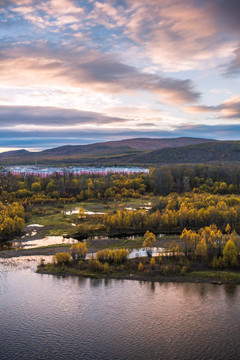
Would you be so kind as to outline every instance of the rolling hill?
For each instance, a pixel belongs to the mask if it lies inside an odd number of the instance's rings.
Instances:
[[[240,161],[240,142],[236,141],[217,141],[209,139],[191,138],[185,138],[180,138],[160,139],[142,138],[130,139],[85,145],[68,145],[38,152],[31,152],[24,150],[18,150],[5,152],[0,154],[0,162],[4,164],[32,164],[36,162],[47,165],[58,164],[63,164],[90,165],[94,166],[99,165],[145,165],[154,165],[182,163],[231,162]]]
[[[195,163],[218,162],[229,162],[240,161],[240,141],[236,141],[228,142],[219,141],[217,142],[212,142],[186,146],[175,148],[166,148],[145,153],[140,156],[136,155],[131,161],[136,163],[147,164],[164,164],[187,163]]]

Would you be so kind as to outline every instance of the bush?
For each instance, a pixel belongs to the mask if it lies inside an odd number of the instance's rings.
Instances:
[[[92,257],[89,260],[89,265],[91,270],[94,271],[103,271],[103,265],[100,261],[96,260]]]
[[[138,266],[138,271],[143,271],[144,268],[142,262],[140,262]]]
[[[124,263],[127,259],[128,251],[125,249],[118,249],[114,250],[106,249],[104,250],[99,250],[96,255],[97,260],[103,263],[107,262],[111,264],[111,263],[120,264]]]
[[[122,264],[123,263],[127,260],[128,252],[126,249],[118,249],[113,251],[114,259],[114,263],[118,264]]]
[[[181,270],[181,275],[184,276],[185,275],[187,271],[187,267],[185,266],[183,266]]]
[[[72,262],[71,256],[67,253],[65,252],[61,252],[63,253],[58,253],[53,257],[53,261],[57,266],[70,265]]]
[[[152,256],[150,263],[150,265],[152,269],[153,271],[155,267],[155,260]]]
[[[104,265],[104,273],[109,274],[110,270],[109,264],[106,262]]]

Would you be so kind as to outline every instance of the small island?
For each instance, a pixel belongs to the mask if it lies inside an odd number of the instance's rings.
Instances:
[[[224,234],[214,225],[200,229],[197,233],[191,230],[184,229],[180,237],[184,245],[182,250],[174,241],[168,249],[153,255],[153,247],[156,242],[156,237],[152,232],[148,231],[144,234],[142,246],[145,250],[147,256],[130,258],[128,249],[103,249],[98,251],[93,255],[86,257],[88,250],[86,245],[83,241],[71,246],[70,253],[66,252],[60,252],[55,254],[52,263],[45,264],[43,258],[38,268],[37,272],[42,274],[63,275],[71,275],[95,278],[107,278],[165,282],[206,282],[219,285],[222,284],[240,284],[240,270],[236,245],[237,237],[236,233],[231,231],[231,226],[227,226]]]

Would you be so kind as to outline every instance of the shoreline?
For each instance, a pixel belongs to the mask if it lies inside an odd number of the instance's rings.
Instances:
[[[184,275],[170,275],[150,276],[146,276],[138,274],[118,275],[114,275],[95,273],[85,272],[75,269],[72,271],[66,269],[58,268],[60,269],[54,268],[54,271],[48,270],[44,267],[38,266],[36,273],[41,274],[56,276],[74,276],[88,278],[96,279],[117,280],[128,280],[153,282],[166,283],[196,283],[194,284],[206,283],[214,285],[240,285],[240,276],[238,280],[228,279],[229,280],[218,278],[219,277],[211,278],[203,277],[199,276],[191,275],[191,272]],[[232,272],[231,274],[236,274],[240,274]],[[226,274],[229,272],[225,272]]]

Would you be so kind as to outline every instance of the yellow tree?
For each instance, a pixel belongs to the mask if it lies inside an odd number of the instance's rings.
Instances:
[[[195,255],[201,259],[202,262],[207,256],[207,245],[205,239],[206,238],[202,238],[201,241],[198,242],[195,252]]]
[[[83,219],[85,216],[85,211],[81,206],[78,211],[78,218]]]
[[[73,259],[77,261],[81,259],[85,259],[85,257],[87,253],[87,247],[85,243],[79,242],[78,244],[74,245],[70,248],[70,253]]]
[[[235,245],[233,241],[229,239],[225,246],[223,252],[223,259],[224,265],[229,266],[235,266],[237,263],[237,250]]]
[[[225,233],[227,234],[230,234],[231,232],[231,227],[228,223],[225,229]]]
[[[199,239],[199,235],[194,231],[190,230],[188,230],[185,228],[182,232],[180,238],[184,243],[185,247],[185,255],[187,256],[191,253],[193,253],[193,250],[196,249],[197,243]]]
[[[152,247],[154,243],[155,244],[156,242],[156,238],[154,234],[148,230],[144,235],[143,247]]]
[[[156,239],[155,235],[151,232],[147,231],[144,235],[143,247],[147,248],[147,254],[150,258],[152,256],[152,252],[151,247],[156,243]]]

